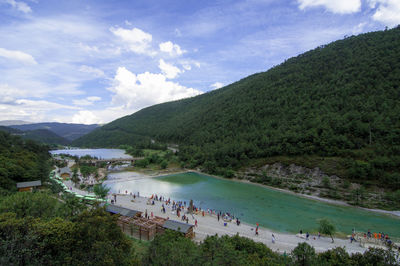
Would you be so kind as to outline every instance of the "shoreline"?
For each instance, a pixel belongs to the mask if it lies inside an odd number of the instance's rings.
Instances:
[[[359,242],[350,243],[349,238],[335,236],[335,242],[331,244],[331,240],[329,236],[323,236],[320,238],[314,233],[310,232],[310,238],[307,240],[305,236],[305,232],[301,235],[295,233],[285,232],[281,232],[265,227],[260,226],[258,235],[255,234],[256,225],[241,221],[240,227],[234,222],[227,222],[227,226],[222,219],[218,220],[215,214],[205,213],[203,217],[201,213],[195,214],[188,214],[189,218],[189,224],[194,225],[196,219],[198,222],[198,226],[194,228],[195,235],[194,241],[199,242],[203,241],[207,236],[224,235],[233,236],[237,234],[242,237],[245,237],[264,244],[273,250],[280,253],[289,253],[300,243],[305,242],[313,246],[317,253],[322,252],[338,247],[345,247],[348,254],[357,253],[364,253],[368,247],[360,246]],[[166,203],[162,201],[154,201],[154,205],[148,204],[149,197],[142,196],[134,198],[132,194],[124,194],[116,193],[117,201],[115,205],[144,212],[146,212],[151,215],[167,218],[177,221],[181,220],[172,209],[170,205],[165,205],[166,209],[166,213],[161,212],[161,205]],[[79,194],[86,192],[75,188],[73,190]],[[147,176],[140,174],[139,178],[150,178],[155,176]],[[110,192],[107,197],[109,203],[113,197]],[[156,176],[164,176],[172,174],[170,173],[166,174],[161,174]],[[275,244],[272,241],[272,234],[276,240]],[[194,172],[192,171],[184,171],[187,172]]]
[[[252,182],[248,180],[239,179],[235,178],[229,179],[221,177],[215,176],[208,174],[200,172],[202,171],[191,170],[186,171],[189,172],[194,172],[199,174],[221,179],[228,180],[230,180],[247,184],[251,184],[281,192],[309,199],[327,203],[333,205],[351,207],[357,208],[376,213],[385,214],[400,219],[400,210],[396,211],[391,211],[379,209],[372,209],[366,208],[359,206],[351,205],[346,202],[338,200],[331,199],[319,197],[317,196],[304,194],[293,192],[294,191],[274,187],[258,183]]]
[[[400,210],[395,211],[391,211],[379,209],[372,209],[359,206],[351,205],[346,202],[338,200],[331,199],[319,197],[317,196],[298,193],[289,190],[278,188],[241,179],[234,178],[230,179],[204,173],[193,169],[188,169],[190,170],[175,171],[167,173],[160,173],[153,175],[147,175],[143,173],[135,171],[120,171],[123,172],[131,172],[141,174],[140,178],[118,179],[110,179],[114,182],[107,182],[107,179],[105,182],[109,183],[122,182],[147,178],[161,177],[166,176],[179,174],[190,173],[195,173],[223,180],[228,180],[248,184],[256,185],[262,187],[289,194],[305,198],[338,206],[352,207],[375,213],[377,213],[391,216],[392,217],[400,219]]]
[[[199,242],[203,241],[207,236],[224,235],[233,236],[237,234],[242,237],[245,237],[264,244],[274,251],[281,253],[289,253],[300,243],[306,242],[315,248],[316,252],[323,252],[338,247],[345,247],[348,254],[357,253],[363,253],[368,249],[365,247],[361,247],[359,242],[355,242],[351,243],[347,238],[343,239],[335,236],[335,242],[331,244],[331,238],[328,236],[321,236],[321,238],[314,234],[310,233],[310,237],[307,241],[305,233],[301,235],[293,233],[279,232],[265,227],[259,226],[258,235],[254,234],[256,226],[242,221],[239,226],[234,222],[228,222],[225,226],[223,219],[218,220],[216,215],[205,212],[205,216],[198,214],[189,214],[185,211],[184,213],[189,217],[189,224],[193,225],[195,234],[194,241]],[[147,210],[149,217],[153,215],[173,220],[182,222],[179,216],[177,217],[176,212],[172,211],[171,206],[162,201],[154,201],[154,205],[148,205],[149,197],[142,196],[133,198],[131,194],[116,194],[117,201],[114,205],[140,211],[144,214]],[[166,207],[166,213],[161,212],[161,203]],[[272,234],[276,238],[275,244],[272,241]],[[195,222],[196,219],[198,223],[198,227],[194,226]],[[109,200],[113,196],[109,196]]]

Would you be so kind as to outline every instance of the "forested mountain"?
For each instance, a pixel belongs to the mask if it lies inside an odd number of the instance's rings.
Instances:
[[[86,134],[100,126],[96,124],[89,125],[81,124],[72,124],[64,123],[51,122],[47,123],[37,123],[29,124],[11,125],[9,126],[24,131],[28,131],[40,129],[45,129],[53,132],[58,135],[71,141],[72,141]]]
[[[400,119],[400,27],[392,29],[353,36],[322,46],[290,59],[266,72],[255,74],[223,88],[192,98],[151,106],[131,115],[116,120],[75,141],[74,145],[98,147],[143,143],[151,138],[164,143],[175,143],[180,145],[180,157],[190,167],[202,166],[206,170],[212,173],[222,169],[237,168],[247,164],[252,159],[276,156],[299,156],[310,155],[322,157],[336,157],[342,159],[339,163],[345,168],[344,177],[361,181],[375,181],[379,185],[385,185],[393,189],[400,188]]]
[[[16,182],[23,182],[27,181],[40,180],[44,181],[48,178],[50,167],[48,148],[46,146],[38,144],[31,140],[24,140],[18,136],[14,136],[0,130],[0,190],[16,190]]]
[[[4,131],[14,135],[18,135],[24,139],[28,139],[36,141],[41,143],[53,145],[68,145],[71,143],[69,140],[62,137],[49,130],[45,129],[40,129],[24,131],[14,128],[10,127],[0,126],[0,131]]]
[[[16,129],[6,126],[0,126],[0,131],[2,131],[12,134],[21,134],[24,133],[20,130]]]
[[[35,141],[47,144],[62,145],[68,145],[72,142],[71,141],[63,137],[62,137],[51,131],[46,129],[38,129],[34,130],[24,131],[24,133],[22,136],[23,138],[28,139],[35,140]]]

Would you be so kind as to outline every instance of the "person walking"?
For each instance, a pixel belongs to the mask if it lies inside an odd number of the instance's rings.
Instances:
[[[272,234],[272,243],[274,244],[276,240],[274,234]]]

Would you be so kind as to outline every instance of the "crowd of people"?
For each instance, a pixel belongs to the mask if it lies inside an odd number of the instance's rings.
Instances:
[[[384,243],[388,245],[392,245],[392,243],[393,243],[388,234],[386,234],[383,232],[373,232],[372,234],[370,230],[367,231],[369,232],[364,233],[364,238],[367,239],[375,239],[379,241],[383,241],[381,242]]]

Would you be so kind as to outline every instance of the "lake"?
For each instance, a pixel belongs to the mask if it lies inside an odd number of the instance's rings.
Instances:
[[[233,213],[243,221],[252,224],[258,223],[262,226],[278,231],[295,233],[301,229],[305,231],[314,231],[318,228],[317,219],[327,218],[333,222],[339,231],[349,234],[354,227],[358,232],[368,230],[387,233],[391,236],[400,237],[400,219],[387,215],[375,213],[352,207],[334,205],[259,186],[254,184],[250,184],[212,177],[195,173],[186,173],[161,177],[149,178],[107,184],[113,192],[140,192],[140,195],[147,196],[154,194],[161,195],[172,200],[180,200],[189,202],[192,198],[196,206]],[[109,174],[110,179],[125,178],[129,176],[129,172]]]
[[[53,150],[49,152],[52,154],[69,154],[69,155],[81,157],[87,155],[101,159],[120,159],[118,158],[128,159],[132,158],[130,155],[126,154],[124,150],[120,149],[63,149],[61,150]]]

